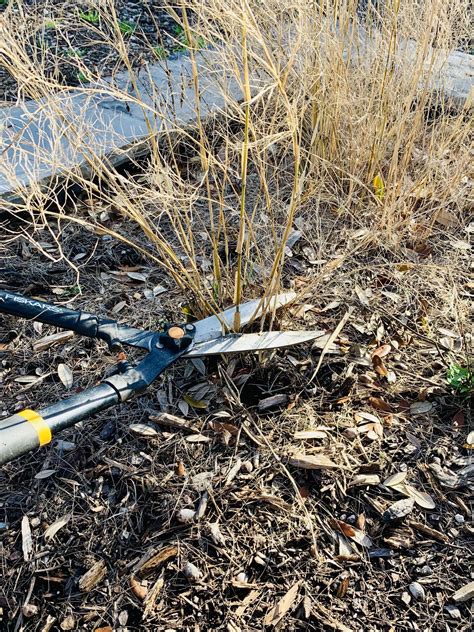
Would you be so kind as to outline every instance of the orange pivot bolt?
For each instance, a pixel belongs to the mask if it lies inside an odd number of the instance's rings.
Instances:
[[[180,339],[185,335],[185,331],[181,328],[176,326],[174,326],[169,329],[167,333],[172,339],[176,340]]]

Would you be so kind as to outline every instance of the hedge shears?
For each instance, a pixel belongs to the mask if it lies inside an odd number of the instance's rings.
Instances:
[[[284,306],[295,298],[295,294],[291,292],[276,295],[270,298],[253,300],[227,309],[221,313],[193,323],[167,324],[162,331],[147,331],[119,323],[114,320],[48,303],[0,289],[0,312],[37,321],[75,332],[80,335],[105,341],[112,352],[122,351],[123,346],[138,348],[147,352],[146,356],[134,366],[125,359],[120,360],[113,373],[97,385],[39,410],[26,409],[0,421],[0,465],[41,446],[48,445],[56,433],[100,411],[126,401],[132,396],[142,392],[168,367],[180,358],[186,359],[205,356],[253,352],[276,349],[310,341],[321,335],[319,331],[295,331],[230,334],[236,312],[240,315],[240,325],[249,324],[268,312]]]

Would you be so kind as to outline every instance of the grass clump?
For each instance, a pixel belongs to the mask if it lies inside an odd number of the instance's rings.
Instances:
[[[427,244],[443,225],[454,232],[464,224],[468,206],[471,127],[465,112],[452,110],[433,89],[435,75],[450,53],[464,41],[469,28],[469,4],[464,0],[457,0],[446,8],[440,4],[387,2],[377,8],[370,3],[363,12],[356,2],[315,3],[298,0],[289,7],[280,1],[211,0],[205,4],[186,0],[167,8],[177,25],[174,36],[182,48],[189,51],[193,90],[194,128],[171,120],[168,112],[140,97],[140,81],[129,56],[127,40],[135,26],[120,20],[113,2],[93,3],[87,12],[79,12],[80,18],[96,26],[93,36],[114,52],[120,67],[128,70],[135,91],[134,104],[142,109],[150,127],[149,158],[142,177],[120,175],[99,155],[87,155],[88,171],[108,186],[98,186],[93,178],[70,174],[90,196],[128,220],[116,232],[95,217],[84,218],[70,208],[60,211],[59,218],[92,223],[142,250],[155,262],[163,265],[181,287],[190,290],[204,309],[265,290],[269,294],[280,288],[287,255],[287,241],[297,224],[304,227],[305,236],[322,261],[337,255],[331,250],[334,231],[370,228],[369,242],[395,257],[432,250]],[[42,49],[31,56],[14,30],[19,26],[11,14],[0,56],[27,96],[48,98],[62,88],[41,62]],[[220,116],[207,123],[202,114],[204,69],[206,65],[223,89],[224,103]],[[125,101],[129,98],[76,56],[78,78],[92,82],[95,88]],[[35,221],[50,222],[44,194],[28,195],[28,207]],[[213,53],[203,62],[198,51],[213,41]],[[160,46],[149,47],[153,58],[165,59],[166,51]],[[72,142],[83,143],[81,133]],[[232,82],[239,90],[224,88]]]

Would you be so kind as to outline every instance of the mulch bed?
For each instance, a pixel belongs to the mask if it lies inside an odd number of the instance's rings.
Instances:
[[[60,0],[24,0],[22,14],[14,4],[9,9],[24,22],[24,33],[28,34],[30,51],[44,58],[45,72],[64,85],[79,86],[84,80],[78,68],[78,61],[92,71],[109,76],[123,67],[117,51],[106,44],[107,26],[96,20],[93,8],[86,3]],[[179,54],[183,49],[183,37],[179,26],[163,7],[163,0],[116,0],[114,4],[118,19],[124,30],[124,40],[132,66],[138,67],[146,60],[158,61],[170,55]],[[16,100],[18,86],[0,60],[0,102]],[[0,19],[9,4],[0,2]],[[102,29],[102,35],[98,35],[97,29]],[[180,9],[176,6],[176,11],[180,16]]]
[[[315,376],[322,345],[299,347],[258,359],[251,356],[175,364],[144,396],[85,421],[58,436],[51,446],[4,466],[0,474],[1,630],[262,630],[471,630],[469,601],[456,601],[456,592],[471,581],[469,563],[473,532],[469,505],[473,473],[468,442],[470,403],[446,384],[446,367],[465,358],[469,335],[445,308],[454,284],[463,295],[467,252],[451,247],[446,237],[434,237],[429,262],[413,251],[411,265],[391,262],[389,253],[365,247],[339,265],[315,260],[309,236],[296,235],[287,260],[284,283],[296,285],[329,269],[322,285],[282,315],[276,327],[318,329],[329,333],[346,320]],[[179,315],[189,298],[175,290],[167,277],[129,249],[91,231],[68,226],[62,235],[63,254],[80,268],[79,286],[74,267],[54,261],[58,251],[48,231],[37,235],[43,254],[24,238],[3,245],[0,264],[3,287],[104,314],[143,328],[155,328]],[[112,368],[117,359],[100,344],[77,337],[37,350],[54,328],[0,316],[0,414],[7,415],[28,406],[38,408],[95,383]],[[334,256],[368,235],[343,227],[334,238]],[[454,274],[438,275],[434,285],[431,267],[457,258]],[[65,363],[73,373],[73,386],[64,386],[57,368]]]

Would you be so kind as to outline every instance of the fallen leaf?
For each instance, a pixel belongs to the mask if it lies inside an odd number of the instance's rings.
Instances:
[[[34,478],[38,480],[40,480],[48,478],[57,472],[55,471],[57,470],[49,469],[44,469],[37,473]]]
[[[60,626],[61,630],[68,631],[73,630],[76,626],[76,621],[73,615],[68,615],[66,618],[61,621]]]
[[[258,402],[258,408],[260,412],[262,412],[274,407],[281,406],[285,405],[288,401],[288,396],[284,394],[278,394],[263,399]]]
[[[31,560],[33,553],[33,543],[30,526],[29,520],[27,516],[23,516],[21,524],[22,542],[22,548],[24,561],[28,562]]]
[[[70,389],[73,384],[73,375],[72,371],[66,364],[60,363],[57,368],[57,372],[60,379],[65,388]]]
[[[390,352],[392,348],[390,344],[383,344],[375,349],[372,353],[372,357],[377,356],[380,358],[387,356]]]
[[[376,355],[372,356],[372,361],[374,369],[379,375],[383,377],[387,377],[388,375],[388,371],[384,364],[382,360],[379,355]]]
[[[143,601],[148,593],[146,582],[139,582],[135,577],[131,576],[130,579],[130,584],[132,591],[139,600]]]
[[[369,397],[369,402],[375,409],[380,410],[386,412],[390,412],[392,411],[392,407],[380,397]]]
[[[155,582],[151,588],[143,599],[145,606],[143,614],[143,617],[145,617],[152,611],[156,604],[156,600],[160,592],[164,585],[164,581],[163,577],[159,577]]]
[[[348,572],[344,572],[342,575],[341,580],[336,593],[336,596],[341,599],[346,595],[349,586],[350,580],[350,576]]]
[[[71,517],[70,512],[56,521],[45,530],[44,534],[45,540],[49,541],[57,534],[59,530],[65,526],[69,521]]]
[[[425,509],[436,509],[436,504],[432,498],[428,493],[420,491],[408,484],[405,484],[404,487],[406,491],[406,495],[412,497],[417,505]]]
[[[183,524],[189,524],[195,520],[196,518],[196,513],[194,509],[190,509],[184,508],[185,509],[180,509],[176,515],[177,520]]]
[[[296,601],[301,581],[297,581],[265,616],[263,624],[276,626],[283,618],[286,614],[294,605]]]
[[[300,440],[323,439],[327,437],[327,433],[325,431],[317,430],[308,430],[306,431],[299,431],[295,432],[294,437],[295,439]]]
[[[345,536],[350,538],[354,536],[355,534],[355,530],[353,526],[346,523],[345,522],[336,520],[335,522],[337,527],[338,527]]]
[[[113,312],[115,313],[119,313],[126,305],[127,304],[126,301],[121,301],[115,305],[112,309]]]
[[[56,333],[39,339],[33,343],[33,350],[37,353],[42,351],[46,349],[55,344],[62,343],[67,341],[74,337],[74,332],[69,330]]]
[[[320,469],[331,469],[341,467],[326,456],[322,454],[310,455],[297,454],[289,458],[290,465],[303,469],[315,470]]]
[[[389,506],[384,512],[382,517],[385,522],[397,521],[409,515],[413,510],[415,502],[413,498],[409,497],[398,501]]]
[[[192,424],[177,416],[166,413],[160,413],[158,414],[149,416],[150,421],[156,422],[157,424],[166,426],[168,427],[193,430]]]
[[[446,227],[453,227],[459,225],[459,221],[455,215],[449,211],[445,209],[441,209],[436,212],[435,217],[435,221],[440,224]]]
[[[198,409],[206,409],[208,406],[208,402],[207,402],[203,400],[197,400],[193,398],[187,394],[183,394],[183,398],[186,403],[193,408]]]
[[[369,413],[365,411],[359,411],[355,413],[354,414],[354,420],[359,424],[370,422],[375,423],[380,423],[380,418],[375,415],[371,413]]]
[[[224,536],[220,530],[219,524],[216,522],[209,524],[209,529],[211,537],[215,544],[221,546],[225,545],[226,540]]]
[[[127,271],[127,275],[130,279],[141,282],[146,282],[147,278],[143,273],[129,271],[128,273]]]
[[[183,570],[184,575],[191,581],[197,581],[201,578],[202,574],[201,570],[195,565],[191,562],[187,562],[184,567]]]
[[[460,240],[456,240],[452,242],[451,243],[452,247],[456,248],[457,249],[466,250],[466,251],[471,249],[471,247],[469,243],[465,241]]]
[[[176,475],[180,477],[184,477],[186,473],[185,467],[183,462],[181,461],[179,461],[177,466],[176,469]]]
[[[192,434],[194,435],[189,435],[186,437],[186,441],[192,443],[199,443],[210,442],[211,438],[202,434]]]
[[[340,530],[344,535],[354,541],[358,544],[364,547],[369,548],[373,545],[371,538],[367,535],[361,530],[356,528],[349,524],[339,520],[331,520],[330,522],[333,527]]]
[[[408,472],[406,471],[402,471],[393,474],[388,477],[383,483],[384,486],[389,487],[393,487],[400,484],[401,483],[406,479]]]
[[[417,401],[410,405],[410,415],[416,415],[425,414],[431,411],[433,407],[432,402],[426,401]]]
[[[139,423],[135,424],[131,424],[128,429],[135,434],[139,436],[149,437],[158,436],[159,432],[154,428],[145,424]]]

